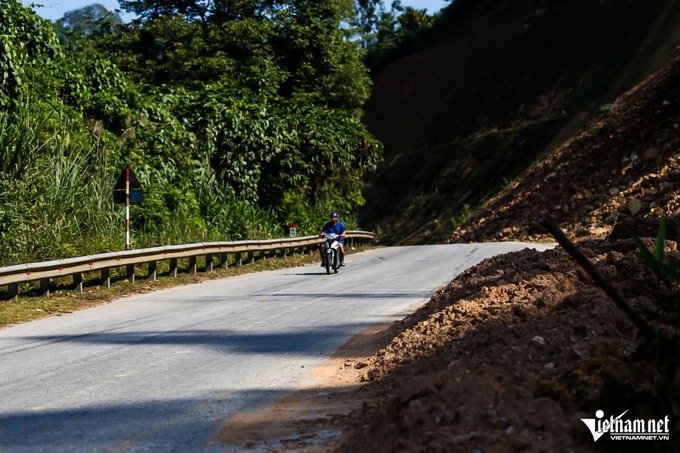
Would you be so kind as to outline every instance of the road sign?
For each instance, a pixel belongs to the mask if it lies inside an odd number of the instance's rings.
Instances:
[[[143,201],[143,197],[141,189],[141,184],[128,164],[118,178],[114,188],[114,203],[125,204],[128,202],[132,204],[140,203]],[[129,194],[129,202],[128,200],[128,196]]]

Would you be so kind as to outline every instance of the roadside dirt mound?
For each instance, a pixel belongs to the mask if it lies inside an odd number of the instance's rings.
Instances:
[[[595,418],[596,410],[603,410],[607,417],[629,410],[629,418],[673,418],[672,443],[626,442],[623,451],[677,448],[677,422],[671,406],[680,402],[677,395],[655,395],[655,358],[645,355],[633,358],[639,343],[635,327],[560,247],[543,253],[528,249],[489,259],[472,268],[438,291],[429,303],[401,323],[402,332],[385,348],[369,359],[365,377],[374,396],[348,418],[349,427],[339,451],[356,452],[392,451],[435,452],[594,451],[596,444],[581,418]],[[636,255],[632,240],[587,240],[578,244],[592,263],[629,299],[636,309],[648,315],[654,308],[654,275]],[[666,250],[671,261],[679,258],[675,242],[667,241]],[[596,446],[606,446],[607,439],[601,439]],[[622,446],[609,441],[610,449]]]

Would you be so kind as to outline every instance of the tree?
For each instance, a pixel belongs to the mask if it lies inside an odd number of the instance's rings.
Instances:
[[[164,16],[173,16],[178,15],[191,22],[196,21],[206,24],[210,22],[218,24],[233,20],[238,20],[248,17],[256,16],[263,12],[277,9],[281,3],[285,5],[285,1],[271,0],[122,0],[118,2],[122,9],[133,12],[145,20],[154,20]]]
[[[434,26],[438,14],[428,15],[426,9],[418,9],[403,6],[400,0],[396,0],[392,2],[390,11],[381,10],[379,17],[375,21],[375,29],[374,36],[365,54],[364,61],[371,70],[376,70],[386,63],[412,51],[425,34]]]
[[[284,212],[289,208],[284,200],[304,200],[311,204],[324,197],[347,198],[354,209],[361,203],[360,180],[363,171],[372,168],[380,155],[380,146],[360,123],[361,109],[369,94],[370,82],[366,68],[360,60],[357,45],[348,39],[349,31],[343,26],[353,17],[353,0],[235,0],[218,2],[182,1],[127,1],[120,4],[147,19],[121,28],[114,36],[108,37],[99,44],[116,55],[116,63],[140,83],[152,81],[155,88],[147,86],[150,91],[188,90],[186,101],[176,105],[175,115],[184,119],[207,150],[218,177],[233,195]],[[343,178],[353,183],[339,183]]]
[[[62,45],[76,45],[76,42],[79,37],[109,33],[113,27],[123,24],[122,20],[118,14],[108,11],[105,7],[100,4],[93,4],[83,8],[66,12],[62,18],[54,22],[54,27],[59,40]]]
[[[22,89],[26,87],[26,80],[29,76],[30,71],[42,64],[48,63],[62,56],[62,52],[53,30],[48,21],[41,19],[30,9],[23,6],[16,0],[0,0],[0,108],[15,105],[23,94]]]
[[[355,15],[354,19],[350,21],[350,24],[355,27],[359,37],[360,45],[364,50],[375,44],[377,37],[378,23],[381,16],[384,12],[384,7],[381,0],[355,0]]]

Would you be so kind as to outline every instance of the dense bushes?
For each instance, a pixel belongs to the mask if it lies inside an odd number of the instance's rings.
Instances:
[[[0,75],[0,105],[6,107],[0,114],[0,265],[118,249],[124,246],[123,206],[113,204],[113,185],[126,164],[131,164],[143,187],[144,203],[132,207],[133,246],[207,240],[231,240],[283,236],[290,221],[298,223],[298,234],[314,234],[331,209],[339,209],[350,227],[357,227],[354,213],[363,202],[360,191],[362,172],[374,168],[382,148],[360,122],[361,108],[368,95],[370,82],[354,45],[344,38],[342,0],[324,0],[311,6],[304,2],[245,2],[230,16],[215,11],[199,20],[188,15],[155,14],[132,24],[120,24],[104,13],[98,25],[59,30],[70,38],[62,49],[50,25],[14,0],[0,0]]]

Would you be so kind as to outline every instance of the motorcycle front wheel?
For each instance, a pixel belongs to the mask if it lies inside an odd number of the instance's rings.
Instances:
[[[331,252],[332,253],[327,253],[325,262],[325,266],[327,274],[330,274],[331,272],[331,265],[333,258],[333,253]]]
[[[338,273],[338,272],[340,265],[340,261],[339,263],[340,258],[339,251],[336,250],[334,253],[333,260],[333,266],[332,266],[334,273]]]

